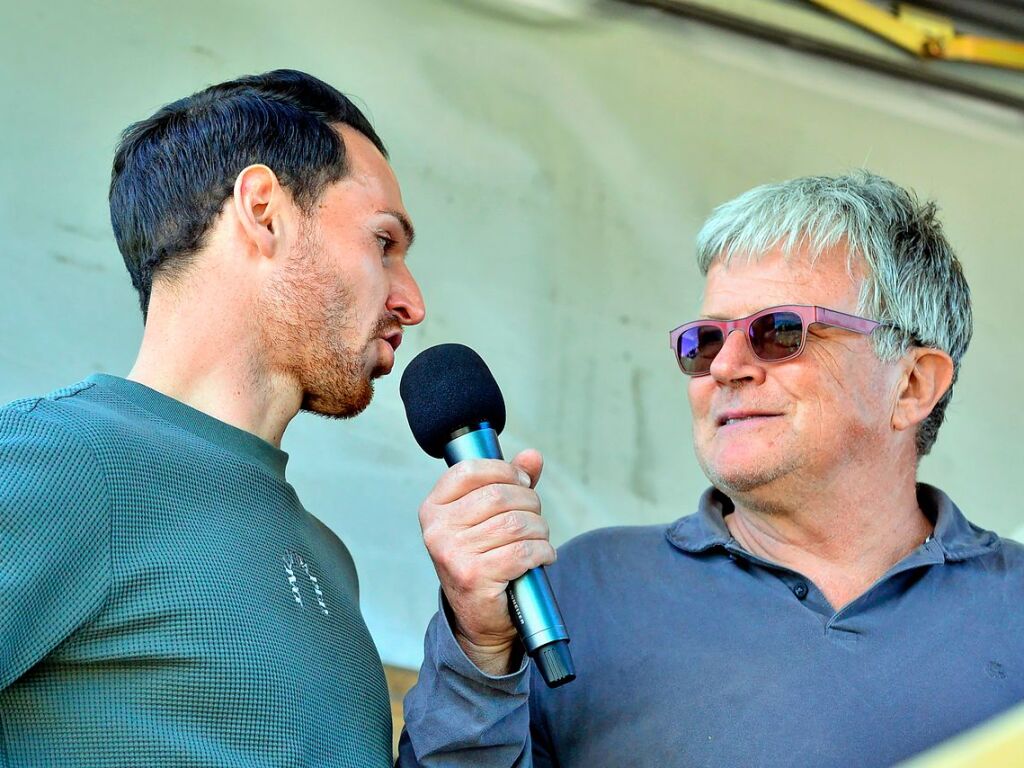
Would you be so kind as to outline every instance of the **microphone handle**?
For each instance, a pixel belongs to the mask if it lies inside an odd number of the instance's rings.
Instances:
[[[511,581],[507,589],[510,616],[529,655],[537,665],[549,688],[557,687],[575,679],[574,666],[568,645],[570,639],[544,568],[539,567],[528,570],[523,576]],[[444,457],[448,466],[469,459],[503,459],[497,435],[486,421],[477,427],[460,430],[446,446]]]

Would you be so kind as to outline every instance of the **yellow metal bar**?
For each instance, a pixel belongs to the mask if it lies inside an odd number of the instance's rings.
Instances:
[[[964,35],[959,35],[949,40],[940,42],[940,57],[945,59],[967,61],[1024,70],[1024,44],[1008,41]]]
[[[899,5],[898,16],[894,16],[862,0],[809,0],[810,2],[850,21],[921,57],[963,61],[1024,70],[1024,43],[957,34],[949,20],[903,4]]]
[[[952,39],[956,34],[954,25],[949,19],[903,3],[897,6],[897,19],[902,23],[907,24],[916,28],[932,39],[945,40]]]
[[[917,55],[928,55],[929,45],[933,40],[926,32],[910,24],[905,23],[888,13],[862,0],[809,0],[814,4],[824,8],[872,32]]]

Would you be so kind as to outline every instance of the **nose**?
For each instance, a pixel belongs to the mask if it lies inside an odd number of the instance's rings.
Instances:
[[[764,366],[754,355],[749,342],[742,331],[735,329],[728,334],[722,347],[712,362],[710,368],[710,374],[718,382],[722,384],[732,384],[748,380],[758,384],[764,380],[765,372]]]
[[[387,309],[398,318],[400,323],[404,326],[415,325],[423,321],[425,314],[425,306],[421,291],[409,268],[402,262],[392,278],[391,288],[386,305]]]

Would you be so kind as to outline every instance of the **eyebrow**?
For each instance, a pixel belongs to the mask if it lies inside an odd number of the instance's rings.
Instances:
[[[415,238],[415,231],[412,224],[407,215],[400,211],[392,209],[386,209],[377,212],[379,213],[392,216],[399,222],[403,230],[406,240],[406,249],[411,248]]]

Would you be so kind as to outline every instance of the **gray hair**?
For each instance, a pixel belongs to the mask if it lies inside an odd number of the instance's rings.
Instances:
[[[882,361],[895,361],[914,345],[938,348],[950,354],[954,365],[953,382],[957,380],[961,361],[970,343],[973,327],[970,290],[957,257],[943,233],[934,202],[921,203],[916,196],[887,179],[863,170],[835,177],[807,177],[760,186],[716,208],[697,236],[697,261],[704,276],[715,262],[727,264],[736,257],[754,261],[778,247],[788,258],[798,251],[814,260],[833,247],[845,245],[848,269],[852,275],[858,259],[867,267],[858,302],[858,314],[883,323],[872,335],[875,352]],[[952,385],[918,429],[916,441],[918,457],[926,455],[934,443],[952,395]]]

